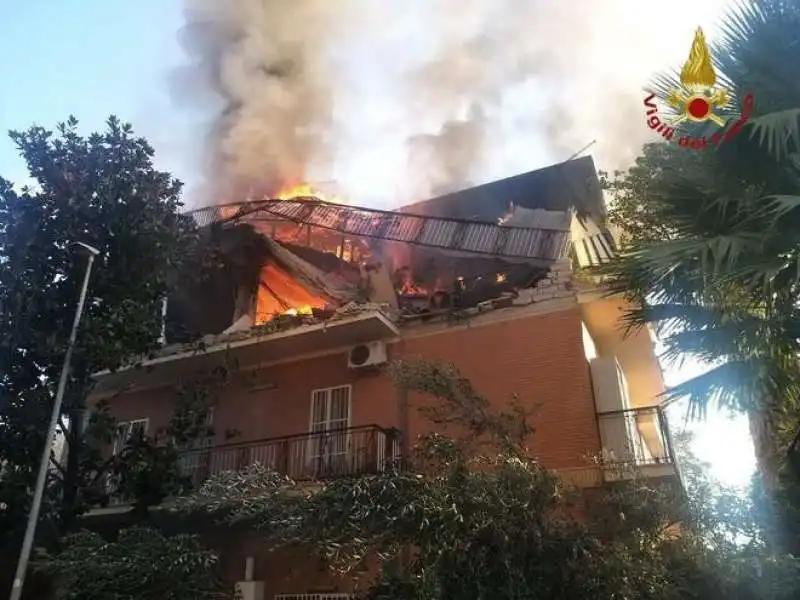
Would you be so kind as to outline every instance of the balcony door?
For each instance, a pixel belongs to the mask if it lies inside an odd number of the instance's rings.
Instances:
[[[180,464],[185,476],[189,478],[193,486],[199,486],[207,477],[225,469],[217,465],[212,464],[212,456],[210,450],[213,444],[213,437],[210,432],[213,425],[214,407],[210,407],[199,411],[194,415],[191,427],[195,436],[179,446],[180,454]]]
[[[122,453],[130,440],[136,436],[145,436],[147,433],[149,419],[145,418],[117,423],[116,430],[112,443],[112,452],[113,456],[117,456]],[[120,483],[117,476],[113,476],[106,472],[105,477],[105,483],[106,491],[109,496],[109,503],[114,504],[125,502],[127,499],[118,493]]]
[[[116,456],[121,453],[130,440],[135,436],[139,435],[143,436],[147,434],[149,419],[145,418],[124,422],[119,422],[117,425],[116,435],[114,436],[112,448],[112,454]]]
[[[312,391],[308,465],[315,477],[335,475],[346,472],[348,459],[349,434],[347,430],[350,424],[352,386],[347,385],[317,390]]]

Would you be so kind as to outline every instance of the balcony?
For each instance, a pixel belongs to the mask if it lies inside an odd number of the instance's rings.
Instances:
[[[625,472],[636,471],[646,476],[657,477],[677,475],[674,450],[667,420],[660,406],[646,407],[599,413],[598,418],[602,449],[601,464],[604,468],[606,480],[623,479]]]
[[[289,477],[296,481],[310,481],[381,472],[389,462],[399,457],[400,447],[400,432],[370,425],[331,431],[325,431],[225,445],[187,452],[181,458],[182,467],[194,486],[199,486],[208,478],[224,471],[235,471],[257,463]]]

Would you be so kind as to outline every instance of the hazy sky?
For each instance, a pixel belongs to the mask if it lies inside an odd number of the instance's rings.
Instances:
[[[594,138],[598,141],[591,150],[600,168],[612,168],[634,156],[641,142],[651,138],[641,113],[641,90],[653,72],[679,65],[686,58],[694,29],[700,24],[712,37],[716,17],[726,0],[675,0],[667,6],[628,0],[495,0],[494,20],[505,20],[492,41],[501,46],[510,27],[515,36],[483,63],[472,55],[448,62],[498,89],[488,108],[483,155],[472,177],[477,183],[562,161]],[[171,170],[190,185],[186,198],[188,204],[208,203],[192,185],[202,181],[206,169],[200,159],[209,117],[172,102],[168,75],[188,60],[178,43],[184,0],[0,0],[0,49],[3,92],[0,96],[0,131],[25,127],[34,122],[49,126],[73,113],[87,130],[97,129],[111,112],[128,121],[156,147],[158,166]],[[323,180],[335,179],[348,194],[366,204],[390,205],[407,202],[416,190],[408,163],[408,139],[415,134],[432,133],[464,106],[444,107],[418,102],[419,90],[408,84],[410,74],[421,67],[451,21],[464,30],[465,43],[481,32],[479,18],[488,5],[480,0],[338,0],[353,25],[336,45],[337,68],[331,71],[335,119],[335,155],[332,164],[316,165],[314,175]],[[511,66],[526,59],[534,63],[532,77],[511,83],[492,76],[495,60]],[[0,170],[15,180],[23,173],[11,143],[0,137]],[[453,54],[461,40],[450,32],[450,46],[442,50]]]
[[[172,171],[188,184],[187,202],[202,203],[198,190],[204,178],[202,153],[208,116],[173,103],[168,86],[169,72],[186,61],[176,37],[182,23],[182,2],[175,0],[0,0],[0,82],[0,132],[37,123],[49,127],[73,113],[86,131],[98,129],[111,112],[128,121],[157,148],[157,166]],[[688,53],[694,29],[700,24],[712,38],[715,18],[726,0],[676,0],[668,4],[625,0],[538,0],[542,17],[531,24],[531,34],[550,44],[547,68],[551,74],[504,90],[488,124],[489,150],[474,176],[478,182],[522,172],[563,160],[590,140],[598,139],[592,151],[601,169],[634,154],[638,144],[649,138],[643,116],[636,111],[649,73],[681,64]],[[423,59],[437,35],[421,15],[425,2],[410,0],[396,3],[402,13],[382,21],[380,27],[365,21],[362,32],[339,47],[347,70],[336,95],[339,138],[335,163],[318,168],[320,179],[335,178],[343,189],[364,204],[392,205],[402,202],[409,178],[406,141],[412,134],[435,131],[449,115],[416,115],[408,110],[408,94],[397,87],[404,68]],[[752,451],[742,419],[729,423],[719,415],[699,428],[698,450],[727,481],[744,482],[752,469]],[[0,174],[21,183],[26,174],[11,142],[0,137]],[[362,0],[370,19],[394,5],[387,0]],[[507,2],[530,18],[529,0]],[[692,369],[666,373],[671,381],[685,377]],[[552,132],[553,115],[561,115],[559,132]]]

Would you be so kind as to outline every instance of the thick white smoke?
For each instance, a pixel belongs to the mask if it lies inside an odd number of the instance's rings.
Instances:
[[[206,88],[216,93],[220,109],[210,132],[211,162],[216,183],[232,187],[238,194],[275,191],[276,186],[304,181],[307,167],[314,161],[331,160],[334,148],[330,142],[336,81],[330,74],[333,70],[330,48],[347,26],[347,1],[309,0],[226,0],[188,0],[186,12],[187,23],[180,34],[181,42],[193,63],[175,79],[180,91],[191,96]]]
[[[668,8],[629,0],[492,0],[226,0],[188,0],[187,24],[181,36],[192,63],[179,81],[181,89],[195,99],[203,89],[212,90],[221,101],[210,139],[215,182],[236,186],[237,193],[266,190],[307,177],[333,178],[360,203],[385,203],[427,195],[528,170],[565,159],[594,138],[598,141],[591,151],[601,169],[625,168],[653,133],[644,124],[642,89],[654,72],[680,66],[687,56],[694,31],[699,24],[713,37],[713,25],[725,0],[711,0],[705,3],[676,0]],[[398,197],[386,192],[399,189]]]

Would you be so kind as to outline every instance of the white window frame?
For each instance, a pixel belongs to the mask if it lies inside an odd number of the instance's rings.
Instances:
[[[309,426],[309,434],[310,438],[307,448],[307,459],[310,463],[324,455],[315,453],[315,440],[320,439],[313,436],[320,431],[314,432],[314,402],[315,396],[321,392],[325,392],[326,396],[326,429],[321,431],[336,431],[330,428],[331,397],[334,390],[347,389],[347,420],[344,429],[350,429],[352,420],[353,388],[352,384],[342,385],[313,389],[310,395]],[[346,456],[350,453],[350,436],[348,432],[345,437],[343,455]],[[334,455],[329,452],[329,457]]]
[[[309,433],[314,433],[313,429],[314,423],[314,396],[320,392],[325,392],[328,398],[328,402],[326,423],[330,423],[330,403],[329,398],[334,390],[343,389],[347,389],[347,421],[346,428],[350,428],[352,419],[352,402],[353,388],[352,384],[346,384],[329,387],[313,389],[310,394],[309,417]]]
[[[140,423],[144,423],[143,432],[146,436],[149,426],[149,418],[140,418],[127,421],[117,421],[115,435],[112,446],[112,455],[116,456],[124,447],[126,445],[132,434],[134,425]],[[124,437],[120,435],[120,431],[124,426],[126,429]]]
[[[188,450],[204,449],[212,446],[215,436],[204,436],[203,438],[194,440],[189,444]],[[203,423],[197,425],[199,426],[213,428],[215,406],[210,406],[205,409]]]

